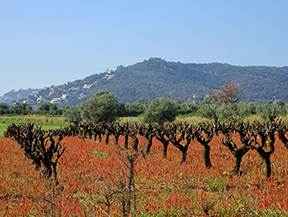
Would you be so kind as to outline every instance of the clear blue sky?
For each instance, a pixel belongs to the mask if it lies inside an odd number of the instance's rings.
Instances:
[[[185,63],[204,63],[217,62],[243,66],[257,65],[274,66],[288,66],[288,0],[269,1],[243,0],[239,1],[217,0],[110,0],[40,0],[0,0],[0,96],[13,89],[40,88],[63,83],[83,78],[92,74],[104,72],[108,69],[114,69],[119,65],[127,66],[154,57],[159,57],[169,61],[179,61]]]

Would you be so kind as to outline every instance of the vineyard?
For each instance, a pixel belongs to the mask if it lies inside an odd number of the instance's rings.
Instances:
[[[192,125],[184,123],[162,125],[150,124],[146,125],[110,123],[88,124],[75,125],[57,130],[43,130],[33,124],[10,125],[0,140],[0,164],[1,168],[0,183],[0,215],[5,216],[203,216],[207,215],[216,216],[280,216],[288,215],[287,158],[288,140],[287,136],[288,126],[280,121],[246,123],[235,120],[224,124],[219,123]]]

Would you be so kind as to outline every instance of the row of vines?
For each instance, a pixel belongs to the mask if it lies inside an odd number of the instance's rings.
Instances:
[[[138,152],[139,136],[145,137],[147,142],[145,150],[140,151],[148,155],[153,144],[153,137],[161,142],[162,146],[162,154],[163,158],[167,158],[168,146],[171,144],[177,148],[181,154],[180,163],[185,163],[187,156],[188,148],[196,141],[202,145],[203,149],[203,161],[206,168],[213,167],[210,158],[210,152],[211,148],[209,144],[215,136],[222,136],[220,145],[226,147],[230,152],[234,159],[234,165],[231,174],[236,175],[241,175],[241,163],[244,155],[251,151],[256,151],[263,162],[263,171],[265,178],[271,177],[271,156],[275,150],[275,142],[278,137],[288,150],[288,139],[285,135],[288,130],[288,125],[283,123],[279,120],[262,123],[257,122],[251,123],[234,120],[228,123],[205,124],[193,125],[183,123],[162,125],[152,124],[147,125],[129,124],[121,124],[117,122],[107,123],[73,125],[62,129],[45,131],[31,123],[20,125],[13,124],[9,126],[3,136],[15,139],[23,150],[25,156],[32,160],[32,162],[36,169],[42,168],[40,175],[46,178],[53,176],[57,181],[57,162],[64,152],[66,147],[65,144],[61,144],[63,137],[72,136],[78,136],[80,140],[88,139],[96,141],[97,139],[101,141],[105,135],[105,144],[109,144],[110,136],[114,136],[114,145],[126,149],[131,149]],[[119,136],[124,136],[124,143],[119,145]],[[128,140],[131,140],[131,147],[128,147]]]

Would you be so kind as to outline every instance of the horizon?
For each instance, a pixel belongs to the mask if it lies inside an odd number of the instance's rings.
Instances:
[[[111,0],[103,2],[88,1],[82,2],[64,0],[60,1],[38,2],[32,0],[22,1],[1,1],[0,6],[0,41],[1,70],[0,97],[12,90],[41,88],[59,85],[84,78],[90,75],[104,72],[108,69],[115,69],[120,65],[126,66],[135,64],[151,57],[158,57],[167,61],[174,62],[203,64],[208,63],[219,63],[237,66],[255,66],[284,67],[288,66],[288,46],[285,42],[288,35],[287,27],[288,22],[286,10],[288,2],[281,0],[273,3],[265,0],[260,3],[245,0],[240,2],[212,1],[199,2],[195,0],[167,1],[153,1],[137,2],[126,0],[120,2]]]

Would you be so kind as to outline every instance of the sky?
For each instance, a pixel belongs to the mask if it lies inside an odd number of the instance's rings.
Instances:
[[[151,57],[158,57],[168,61],[179,61],[183,63],[207,63],[216,62],[242,66],[274,66],[279,67],[288,66],[288,0],[282,0],[242,0],[216,0],[104,0],[19,0],[0,0],[0,96],[9,91],[15,89],[40,88],[63,84],[66,82],[84,78],[95,73],[101,73],[121,65],[126,66],[147,60]]]

